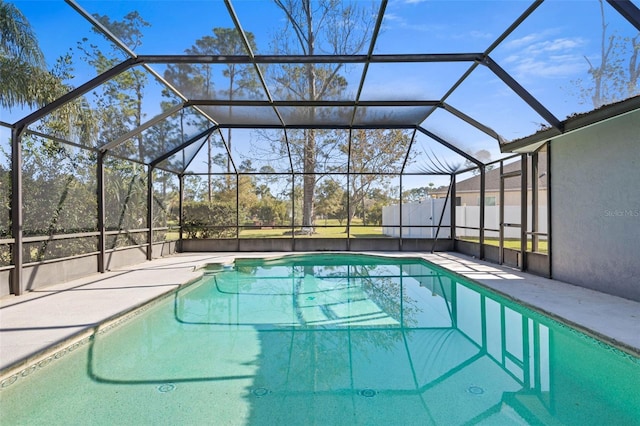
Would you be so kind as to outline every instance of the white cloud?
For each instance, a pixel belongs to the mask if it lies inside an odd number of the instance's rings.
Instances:
[[[396,22],[404,22],[404,19],[398,15],[393,13],[385,13],[384,17],[385,21]]]
[[[542,41],[537,43],[534,43],[524,49],[524,53],[527,53],[531,55],[543,55],[552,52],[573,51],[586,43],[580,38],[558,38],[558,39]]]
[[[541,40],[548,39],[559,33],[559,29],[551,28],[553,29],[548,29],[541,32],[531,33],[517,39],[510,40],[502,44],[505,49],[512,50],[520,49],[524,46],[530,45]]]
[[[575,56],[559,56],[551,57],[546,60],[537,60],[533,58],[524,58],[519,62],[515,68],[516,75],[520,77],[542,77],[551,78],[571,76],[583,70],[584,64],[581,57]]]
[[[493,39],[494,37],[493,33],[478,31],[479,30],[474,30],[469,33],[469,34],[472,38],[481,39]]]
[[[511,53],[501,61],[509,65],[509,69],[517,79],[538,78],[547,78],[570,77],[584,70],[584,59],[581,53],[587,41],[580,37],[552,37],[558,31],[553,29],[537,33],[532,33],[504,44],[504,48]]]
[[[491,33],[474,30],[471,31],[455,33],[447,35],[446,39],[447,38],[454,40],[462,40],[477,39],[485,41],[488,40],[492,40],[496,37]]]

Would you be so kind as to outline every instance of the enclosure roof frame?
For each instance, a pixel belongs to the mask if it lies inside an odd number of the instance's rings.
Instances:
[[[235,11],[231,0],[223,1],[248,54],[240,55],[139,55],[95,17],[89,13],[74,0],[64,0],[68,5],[129,57],[125,60],[12,124],[11,128],[21,130],[66,104],[73,101],[133,67],[142,66],[170,91],[183,100],[137,127],[98,148],[103,152],[110,151],[157,123],[184,108],[193,107],[217,129],[229,128],[280,128],[286,133],[286,129],[417,129],[459,155],[461,150],[449,141],[443,140],[424,127],[423,123],[438,108],[443,109],[457,118],[497,140],[501,152],[523,149],[527,145],[539,143],[543,139],[559,135],[595,120],[604,119],[623,110],[638,108],[636,101],[628,100],[622,104],[576,120],[571,118],[561,121],[489,55],[542,4],[544,0],[534,0],[489,46],[484,52],[395,54],[374,54],[375,47],[386,11],[388,0],[381,1],[366,54],[338,55],[323,54],[305,55],[260,55],[253,52],[246,33]],[[478,65],[485,66],[547,123],[550,128],[515,141],[508,141],[493,129],[480,121],[464,113],[447,102],[447,98],[468,78]],[[274,100],[259,64],[362,64],[363,68],[355,97],[351,100],[328,100],[306,101]],[[440,99],[360,100],[369,66],[375,63],[443,63],[448,62],[467,62],[471,65]],[[155,64],[182,64],[247,64],[253,65],[267,99],[263,101],[259,100],[190,99],[149,66]],[[357,108],[376,107],[424,107],[434,107],[426,112],[423,122],[355,124]],[[281,107],[306,108],[321,107],[352,108],[350,125],[307,123],[288,124],[280,111]],[[224,123],[201,108],[208,106],[219,106],[270,107],[281,124],[277,127],[266,123]],[[640,9],[629,0],[607,0],[608,4],[633,26],[640,31]],[[172,154],[164,153],[144,164],[157,164]],[[474,158],[473,164],[483,164]],[[228,152],[228,144],[221,135]],[[473,156],[467,152],[463,157]],[[287,140],[287,148],[292,162]]]

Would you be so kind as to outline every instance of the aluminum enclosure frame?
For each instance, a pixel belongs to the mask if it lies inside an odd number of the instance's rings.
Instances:
[[[374,120],[356,125],[355,119],[358,108],[379,107],[432,107],[426,114],[427,119],[436,109],[446,111],[496,141],[502,152],[534,152],[552,137],[588,126],[626,112],[640,109],[640,97],[635,97],[584,115],[561,121],[492,58],[491,53],[542,4],[542,0],[535,0],[484,52],[403,54],[373,54],[388,4],[387,0],[382,0],[366,55],[257,55],[251,50],[250,43],[230,0],[224,2],[237,31],[241,36],[248,55],[138,55],[98,20],[73,0],[66,0],[67,4],[91,24],[94,28],[126,53],[127,59],[42,107],[11,124],[12,199],[11,204],[12,260],[13,270],[10,291],[19,295],[25,290],[22,282],[23,250],[23,215],[22,139],[24,134],[33,132],[28,126],[134,67],[144,67],[169,91],[182,100],[165,111],[119,137],[97,148],[99,152],[97,164],[98,222],[100,260],[98,270],[104,272],[105,244],[104,157],[113,154],[112,150],[173,114],[194,107],[211,125],[201,132],[169,150],[143,163],[148,167],[148,192],[153,190],[153,170],[162,169],[160,163],[180,151],[218,131],[226,151],[230,154],[230,147],[221,130],[231,128],[281,129],[287,142],[290,167],[293,175],[293,161],[289,147],[287,131],[295,129],[349,129],[349,147],[353,129],[405,129],[413,132],[409,146],[413,145],[417,134],[421,133],[474,164],[481,174],[480,220],[480,245],[484,242],[485,164],[456,146],[453,142],[422,127],[421,122],[408,122],[400,124],[379,123]],[[478,66],[484,66],[535,112],[545,120],[550,128],[519,140],[509,142],[491,127],[453,107],[446,101]],[[363,69],[355,99],[301,101],[275,100],[259,65],[264,64],[361,64]],[[439,99],[373,100],[361,100],[361,94],[370,65],[384,63],[469,63],[469,69]],[[253,65],[267,100],[241,100],[195,99],[187,97],[149,66],[155,64],[242,64]],[[307,123],[293,125],[288,123],[280,111],[281,107],[344,107],[352,109],[350,125]],[[219,122],[200,107],[208,106],[242,106],[271,108],[280,121],[279,125],[257,122],[245,125]],[[640,10],[629,0],[606,0],[620,15],[640,31]],[[147,258],[151,257],[153,241],[153,201],[148,193],[148,243]],[[178,174],[181,189],[180,204],[181,213],[185,169]],[[452,237],[455,233],[455,215],[452,215]],[[406,158],[399,175],[406,175]],[[77,146],[74,142],[59,139],[64,143]],[[526,179],[523,179],[523,192],[526,193]],[[234,173],[238,176],[239,172],[233,164]],[[347,171],[347,179],[355,172]]]

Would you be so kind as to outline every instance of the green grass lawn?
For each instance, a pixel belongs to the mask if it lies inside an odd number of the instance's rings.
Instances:
[[[294,238],[347,238],[346,229],[346,222],[340,224],[338,220],[323,220],[316,224],[313,235],[296,234]],[[258,228],[244,228],[240,227],[240,238],[291,238],[291,227],[281,227],[277,228],[265,227],[264,229]],[[360,220],[355,220],[351,223],[349,238],[377,238],[384,237],[381,226],[364,226]],[[167,232],[166,237],[167,240],[179,239],[179,232],[171,232]],[[300,231],[302,227],[296,227],[294,231]]]
[[[323,220],[316,224],[314,229],[315,233],[311,235],[296,234],[294,238],[347,238],[346,229],[346,223],[341,224],[335,220]],[[240,230],[240,238],[291,238],[291,227],[282,227],[284,228],[264,229],[248,228]],[[354,220],[350,228],[349,238],[384,238],[381,226],[363,226],[360,220]],[[520,249],[520,239],[506,239],[503,247],[518,250]],[[538,246],[538,253],[548,253],[548,241],[540,240]],[[485,237],[485,244],[499,246],[499,242],[497,238],[489,238]],[[167,232],[167,240],[179,239],[179,232]],[[479,242],[479,237],[459,237],[459,239],[464,241]],[[527,250],[531,252],[531,241],[528,241]],[[295,230],[300,231],[301,227],[296,227]]]
[[[314,229],[314,235],[295,234],[295,238],[347,238],[346,229],[346,224],[340,225],[337,220],[329,220],[316,225]],[[291,228],[280,228],[276,229],[242,229],[240,232],[240,238],[291,238]],[[364,226],[357,222],[351,224],[349,237],[354,238],[367,238],[384,237],[381,226]],[[299,231],[301,227],[296,227],[295,230]]]
[[[505,239],[504,243],[504,247],[509,249],[520,250],[520,245],[521,243],[519,239]],[[548,242],[545,240],[540,240],[538,243],[538,253],[548,253]],[[499,238],[484,238],[485,244],[495,246],[499,246]],[[479,237],[459,237],[457,238],[464,241],[479,242]],[[531,251],[532,243],[531,239],[527,243],[527,251]]]

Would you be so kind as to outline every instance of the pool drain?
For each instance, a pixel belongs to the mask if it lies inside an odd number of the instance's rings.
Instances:
[[[259,388],[257,388],[252,391],[253,395],[257,397],[261,397],[265,396],[271,392],[266,388],[262,387]]]
[[[168,383],[167,384],[163,384],[159,386],[158,386],[157,390],[162,393],[166,393],[175,390],[176,386],[174,384]]]
[[[478,386],[471,386],[466,390],[470,393],[476,395],[480,395],[484,393],[484,389]]]
[[[359,393],[361,396],[369,398],[376,396],[377,392],[375,390],[371,389],[364,389],[359,392]]]

